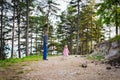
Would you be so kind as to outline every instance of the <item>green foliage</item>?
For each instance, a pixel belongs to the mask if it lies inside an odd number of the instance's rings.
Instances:
[[[0,67],[5,67],[14,65],[16,63],[30,61],[36,61],[41,60],[41,56],[39,55],[31,55],[33,56],[29,56],[22,58],[16,58],[12,59],[12,58],[4,60],[0,60]]]
[[[107,24],[120,25],[120,23],[118,22],[120,22],[119,18],[120,10],[119,4],[119,0],[103,0],[103,2],[101,3],[96,4],[97,14],[101,20],[102,24],[106,24],[109,25]],[[117,26],[117,27],[118,27],[119,26]]]
[[[120,41],[120,35],[118,35],[114,37],[109,40],[110,42],[119,41]]]
[[[101,56],[100,52],[99,54],[91,56],[92,55],[87,56],[88,59],[93,60],[98,60],[99,61],[104,58],[102,54]]]

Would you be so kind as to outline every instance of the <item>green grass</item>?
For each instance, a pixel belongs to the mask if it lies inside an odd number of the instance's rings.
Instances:
[[[87,59],[100,61],[100,60],[104,58],[102,55],[98,54],[93,56],[88,55],[90,56],[87,56]]]
[[[37,61],[42,60],[42,55],[32,55],[22,58],[12,58],[4,60],[0,60],[0,67],[6,67],[14,65],[16,63],[24,62]],[[58,55],[48,55],[48,57],[56,56]]]
[[[0,60],[0,67],[5,67],[15,65],[13,64],[22,62],[33,61],[37,61],[42,59],[42,56],[38,55],[31,55],[33,56],[29,56],[22,58],[12,58],[4,60]]]

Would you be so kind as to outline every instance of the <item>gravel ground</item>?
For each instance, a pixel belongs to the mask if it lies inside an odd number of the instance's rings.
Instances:
[[[77,55],[77,57],[74,56],[76,55],[72,56],[64,57],[62,56],[50,57],[49,56],[47,61],[38,61],[30,63],[29,62],[26,66],[22,66],[22,68],[24,72],[24,73],[19,75],[20,79],[21,80],[120,80],[120,69],[116,69],[112,67],[110,68],[112,69],[108,70],[105,68],[110,65],[102,64],[99,62],[93,62],[89,60],[88,60],[83,57]],[[85,68],[84,69],[81,65],[83,64],[87,64],[87,67]]]

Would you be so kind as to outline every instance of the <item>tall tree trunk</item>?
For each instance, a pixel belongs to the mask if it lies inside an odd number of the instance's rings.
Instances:
[[[116,25],[116,35],[118,35],[118,18],[117,7],[117,3],[117,1],[115,6],[116,6],[115,8],[117,9],[115,9],[116,13],[115,23]]]
[[[92,6],[91,9],[91,25],[90,23],[91,27],[91,52],[92,50],[92,46],[93,48],[92,41],[92,32],[93,30],[92,23],[93,25],[92,20]]]
[[[43,45],[43,38],[41,38],[41,51],[40,49],[41,53],[42,55]],[[42,33],[42,37],[43,37],[44,33]]]
[[[80,3],[79,5],[79,0],[78,1],[78,6],[77,4],[78,8],[78,16],[77,29],[77,34],[76,47],[76,56],[78,53],[79,41],[79,26],[80,28],[79,24],[80,20],[79,19],[80,15],[79,17],[80,11],[80,5],[79,7]]]
[[[100,34],[97,32],[100,31],[100,28],[97,22],[96,27],[96,33],[97,35],[96,40],[98,44],[100,41]]]
[[[37,44],[38,46],[37,41],[37,32],[36,35],[36,54],[37,52]]]
[[[4,49],[3,42],[3,0],[1,2],[2,6],[1,7],[1,26],[0,39],[0,58],[2,61],[3,57],[3,47]]]
[[[85,55],[84,54],[84,42],[82,42],[81,45],[81,54]]]
[[[73,33],[71,29],[70,38],[70,54],[71,54],[74,52],[72,51],[73,41],[72,39]],[[72,27],[71,28],[72,30]]]
[[[19,2],[18,0],[17,3],[17,19],[18,31],[18,54],[20,59],[21,57],[20,44],[20,10],[19,12],[20,8],[19,10],[19,4],[18,6]]]
[[[30,51],[31,49],[31,55],[32,53],[32,42],[33,44],[32,37],[32,31],[31,33],[31,47]]]
[[[29,33],[28,35],[29,23],[29,0],[26,0],[27,6],[26,19],[26,47],[25,51],[26,49],[25,53],[26,51],[26,56],[28,56],[28,44],[29,46],[28,41],[28,37]]]
[[[50,7],[50,3],[51,4],[50,0],[48,0],[49,2],[47,3],[49,3],[47,15],[47,26],[48,30],[50,26],[49,22],[49,18],[50,10],[51,5]]]
[[[88,41],[88,28],[87,26],[86,38],[86,54],[90,53],[89,52]]]
[[[16,4],[15,5],[16,1],[15,3],[16,0],[13,1],[14,6],[13,17],[13,21],[12,34],[12,47],[11,54],[11,58],[13,58],[14,48],[14,35],[15,23],[15,16]]]
[[[19,58],[21,58],[21,54],[20,45],[20,13],[18,17],[19,18],[18,21],[18,50]]]

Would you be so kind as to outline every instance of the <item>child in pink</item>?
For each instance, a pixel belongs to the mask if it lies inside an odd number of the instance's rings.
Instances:
[[[63,51],[63,55],[65,56],[68,56],[69,52],[68,47],[66,44]]]

